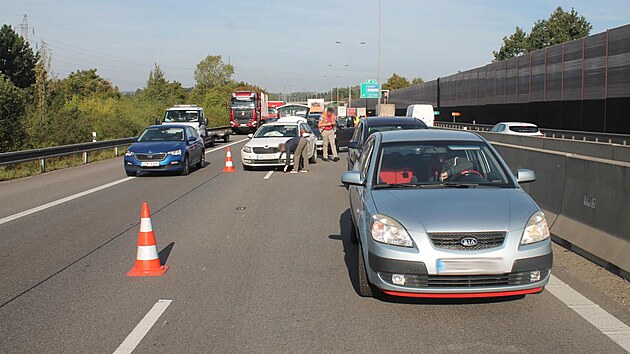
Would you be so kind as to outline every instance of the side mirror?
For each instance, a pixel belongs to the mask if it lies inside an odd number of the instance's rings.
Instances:
[[[311,137],[309,136],[312,134],[309,133],[305,133],[301,136],[305,138]]]
[[[361,147],[359,147],[358,142],[354,141],[350,141],[348,144],[348,148],[350,149],[354,149],[361,150]]]
[[[359,171],[348,171],[344,173],[343,173],[341,177],[341,182],[345,185],[356,185],[360,186],[364,185],[364,181],[361,177],[361,175]]]
[[[159,118],[156,118],[155,121],[155,125],[160,125],[161,123]]]
[[[248,136],[248,138],[252,139],[253,138],[253,134],[249,133],[251,134],[246,135]]]
[[[132,142],[134,142],[134,143],[138,141],[138,137],[132,137]]]
[[[203,125],[208,125],[208,120],[207,118],[203,118],[201,122]]]
[[[188,141],[193,142],[197,141],[197,137],[191,135],[191,136],[188,137]]]
[[[527,169],[518,169],[517,172],[517,182],[520,183],[528,183],[533,182],[537,179],[536,178],[534,171]]]

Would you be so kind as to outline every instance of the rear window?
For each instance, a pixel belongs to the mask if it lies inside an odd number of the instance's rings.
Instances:
[[[540,130],[535,126],[510,126],[509,129],[510,130],[514,132],[521,133],[536,133]]]
[[[384,125],[368,126],[368,135],[370,135],[374,133],[375,132],[382,132],[399,130],[403,130],[418,129],[425,128],[424,124],[423,123],[420,123],[416,124],[408,124],[388,125]]]

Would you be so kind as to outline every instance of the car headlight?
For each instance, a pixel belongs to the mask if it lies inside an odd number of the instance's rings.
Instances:
[[[182,151],[181,149],[177,149],[179,150],[175,150],[167,152],[167,154],[173,156],[177,156],[181,155]]]
[[[381,214],[375,214],[373,218],[371,229],[371,234],[373,239],[378,242],[399,246],[409,247],[413,247],[413,242],[409,234],[401,224],[392,218]]]
[[[524,230],[520,245],[526,245],[542,241],[548,239],[550,236],[549,226],[543,213],[544,212],[538,211],[531,216]]]
[[[125,156],[134,156],[134,152],[128,150],[125,152]]]
[[[242,152],[248,153],[252,153],[252,151],[253,151],[251,146],[244,146],[242,150],[244,151]]]

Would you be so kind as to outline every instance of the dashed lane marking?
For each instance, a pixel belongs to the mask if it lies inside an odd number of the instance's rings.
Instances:
[[[609,313],[556,277],[552,275],[550,280],[546,287],[548,291],[590,323],[629,353],[630,351],[630,327]]]
[[[4,224],[9,222],[32,214],[73,200],[96,192],[128,181],[137,177],[127,177],[81,192],[32,208],[0,219],[0,225]],[[213,152],[244,141],[249,139],[242,139],[228,144],[222,145],[219,147],[206,151],[206,154],[212,152]]]
[[[133,330],[120,345],[113,354],[121,354],[132,353],[133,351],[146,335],[162,314],[168,307],[173,300],[160,300],[154,304],[154,305],[144,317],[136,326]]]
[[[274,171],[272,170],[270,170],[263,178],[264,180],[268,180],[270,178]]]

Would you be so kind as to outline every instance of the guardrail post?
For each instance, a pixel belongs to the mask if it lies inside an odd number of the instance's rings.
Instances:
[[[115,147],[114,149],[115,157],[118,157],[118,147]]]
[[[43,158],[41,159],[40,160],[40,172],[42,173],[46,172],[46,166],[45,159]]]
[[[86,164],[88,163],[88,152],[86,151],[84,152],[83,153],[83,163]]]

